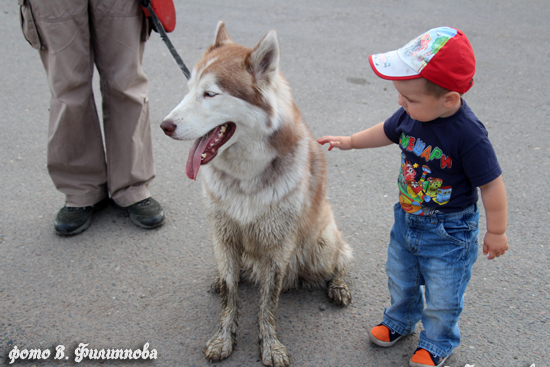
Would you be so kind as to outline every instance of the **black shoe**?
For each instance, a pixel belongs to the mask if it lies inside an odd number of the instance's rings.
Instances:
[[[161,205],[156,200],[151,197],[148,198],[133,204],[125,208],[129,215],[131,222],[140,228],[149,229],[156,228],[164,224],[165,216]]]
[[[108,197],[93,205],[84,207],[70,207],[64,206],[58,213],[54,222],[55,233],[62,236],[69,236],[79,234],[86,230],[90,225],[93,213],[106,207],[110,201]]]

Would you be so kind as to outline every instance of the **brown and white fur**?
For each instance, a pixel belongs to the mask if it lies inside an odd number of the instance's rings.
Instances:
[[[167,135],[179,140],[197,140],[188,156],[187,175],[195,180],[199,166],[203,175],[203,195],[209,221],[213,231],[213,245],[219,272],[218,288],[221,294],[222,312],[219,330],[206,344],[205,355],[212,362],[229,357],[235,345],[238,313],[238,285],[242,273],[258,285],[261,293],[259,309],[259,339],[262,362],[269,366],[289,366],[289,360],[285,346],[278,340],[275,325],[279,292],[299,286],[327,286],[329,299],[337,305],[346,306],[351,302],[351,294],[343,278],[352,257],[351,249],[341,236],[326,198],[326,167],[325,156],[306,125],[293,101],[289,86],[279,71],[279,44],[275,31],[270,31],[253,50],[234,43],[221,21],[217,28],[215,42],[205,53],[202,60],[195,66],[188,84],[189,92],[178,106],[166,117],[161,126]]]

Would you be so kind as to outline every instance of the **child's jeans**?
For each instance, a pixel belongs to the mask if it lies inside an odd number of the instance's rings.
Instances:
[[[477,258],[478,249],[479,219],[479,212],[476,204],[460,212],[452,213],[437,213],[427,216],[420,216],[404,212],[398,202],[394,208],[395,222],[391,232],[386,269],[389,279],[388,284],[391,297],[391,306],[385,309],[383,324],[400,334],[407,335],[414,331],[417,323],[421,318],[425,330],[421,332],[418,346],[441,357],[449,356],[460,343],[460,336],[458,321],[464,306],[464,292],[471,277],[472,267]],[[421,286],[425,288],[425,310]]]

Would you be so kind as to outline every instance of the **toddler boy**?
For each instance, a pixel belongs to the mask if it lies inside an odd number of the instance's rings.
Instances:
[[[370,148],[398,144],[401,150],[401,167],[398,179],[399,201],[394,207],[395,222],[391,231],[386,269],[392,306],[385,309],[382,322],[370,330],[369,339],[378,346],[391,347],[403,336],[413,333],[417,324],[421,319],[425,330],[421,331],[418,346],[410,361],[410,366],[442,366],[446,359],[460,343],[458,320],[464,306],[464,293],[471,276],[472,267],[477,258],[479,229],[478,190],[479,186],[486,214],[487,230],[483,244],[483,253],[492,259],[505,253],[508,248],[506,232],[507,220],[507,200],[500,167],[486,130],[461,97],[472,87],[475,70],[475,57],[469,41],[460,30],[447,27],[442,27],[429,30],[398,50],[369,56],[369,61],[375,73],[381,78],[391,80],[398,92],[398,104],[402,107],[386,121],[351,136],[324,136],[317,141],[321,144],[330,143],[329,151],[335,147],[342,150]],[[425,309],[421,286],[424,286]]]

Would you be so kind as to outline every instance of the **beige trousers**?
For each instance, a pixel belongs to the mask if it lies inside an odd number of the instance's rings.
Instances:
[[[85,206],[95,204],[109,195],[120,206],[127,206],[150,196],[148,185],[155,177],[147,92],[147,79],[142,69],[142,57],[148,33],[147,25],[138,0],[23,0],[22,19],[23,31],[28,40],[27,32],[35,32],[36,40],[33,46],[40,49],[40,56],[46,72],[51,94],[47,155],[47,165],[49,173],[57,189],[66,195],[66,206]],[[103,136],[100,125],[92,88],[94,64],[99,72],[103,119]]]

